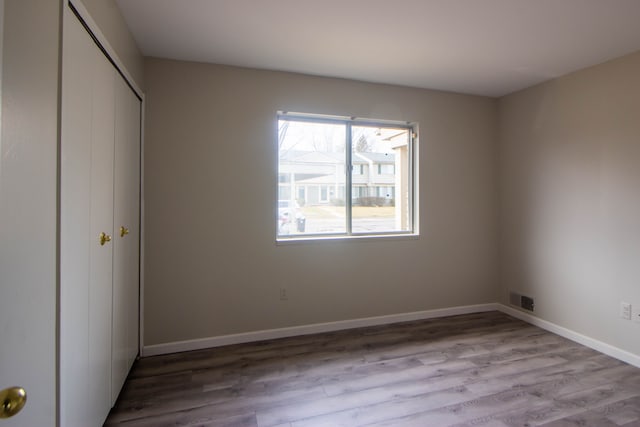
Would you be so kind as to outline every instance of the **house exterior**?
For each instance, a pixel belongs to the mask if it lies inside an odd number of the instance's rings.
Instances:
[[[340,205],[344,204],[345,192],[345,161],[343,153],[296,151],[289,151],[280,159],[279,182],[279,199],[283,200],[292,198],[291,189],[295,189],[293,197],[301,205],[322,205],[327,204]],[[353,168],[352,175],[352,199],[354,205],[391,205],[395,204],[396,184],[396,155],[392,153],[354,152],[352,159]]]

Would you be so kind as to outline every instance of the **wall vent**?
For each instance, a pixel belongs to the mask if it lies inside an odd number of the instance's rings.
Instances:
[[[510,304],[517,307],[530,311],[534,311],[534,299],[531,297],[525,296],[515,292],[510,292],[509,299]]]

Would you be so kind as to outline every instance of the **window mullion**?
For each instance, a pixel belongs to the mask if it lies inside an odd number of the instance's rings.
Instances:
[[[345,144],[346,149],[345,158],[345,209],[346,231],[347,235],[352,235],[352,167],[353,169],[352,160],[352,126],[350,122],[347,122],[345,135],[346,139]]]
[[[408,189],[409,193],[408,200],[408,218],[410,230],[412,233],[416,231],[415,222],[415,184],[414,180],[415,172],[414,165],[415,160],[414,158],[415,154],[416,138],[417,135],[414,128],[411,128],[409,135],[408,158]]]

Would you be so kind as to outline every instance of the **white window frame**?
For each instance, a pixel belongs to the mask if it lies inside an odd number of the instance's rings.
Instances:
[[[395,237],[407,237],[414,238],[418,236],[418,194],[417,187],[418,167],[417,163],[418,139],[418,124],[414,122],[406,122],[386,120],[363,119],[355,117],[347,117],[278,111],[276,121],[285,120],[314,123],[344,124],[346,126],[345,141],[345,198],[346,232],[315,234],[278,235],[276,231],[276,241],[281,242],[362,238]],[[389,127],[407,129],[409,134],[408,147],[408,216],[409,230],[396,230],[381,232],[353,232],[352,209],[353,205],[352,194],[353,185],[352,138],[351,126]],[[277,133],[275,143],[279,143]],[[396,172],[394,164],[394,175]],[[320,194],[322,189],[318,188]]]

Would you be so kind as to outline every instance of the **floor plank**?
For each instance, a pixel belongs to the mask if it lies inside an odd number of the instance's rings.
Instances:
[[[515,426],[640,426],[640,369],[636,368],[499,312],[489,312],[295,337],[147,358],[137,361],[105,425],[115,427],[210,426],[225,427],[414,426],[498,427]]]

